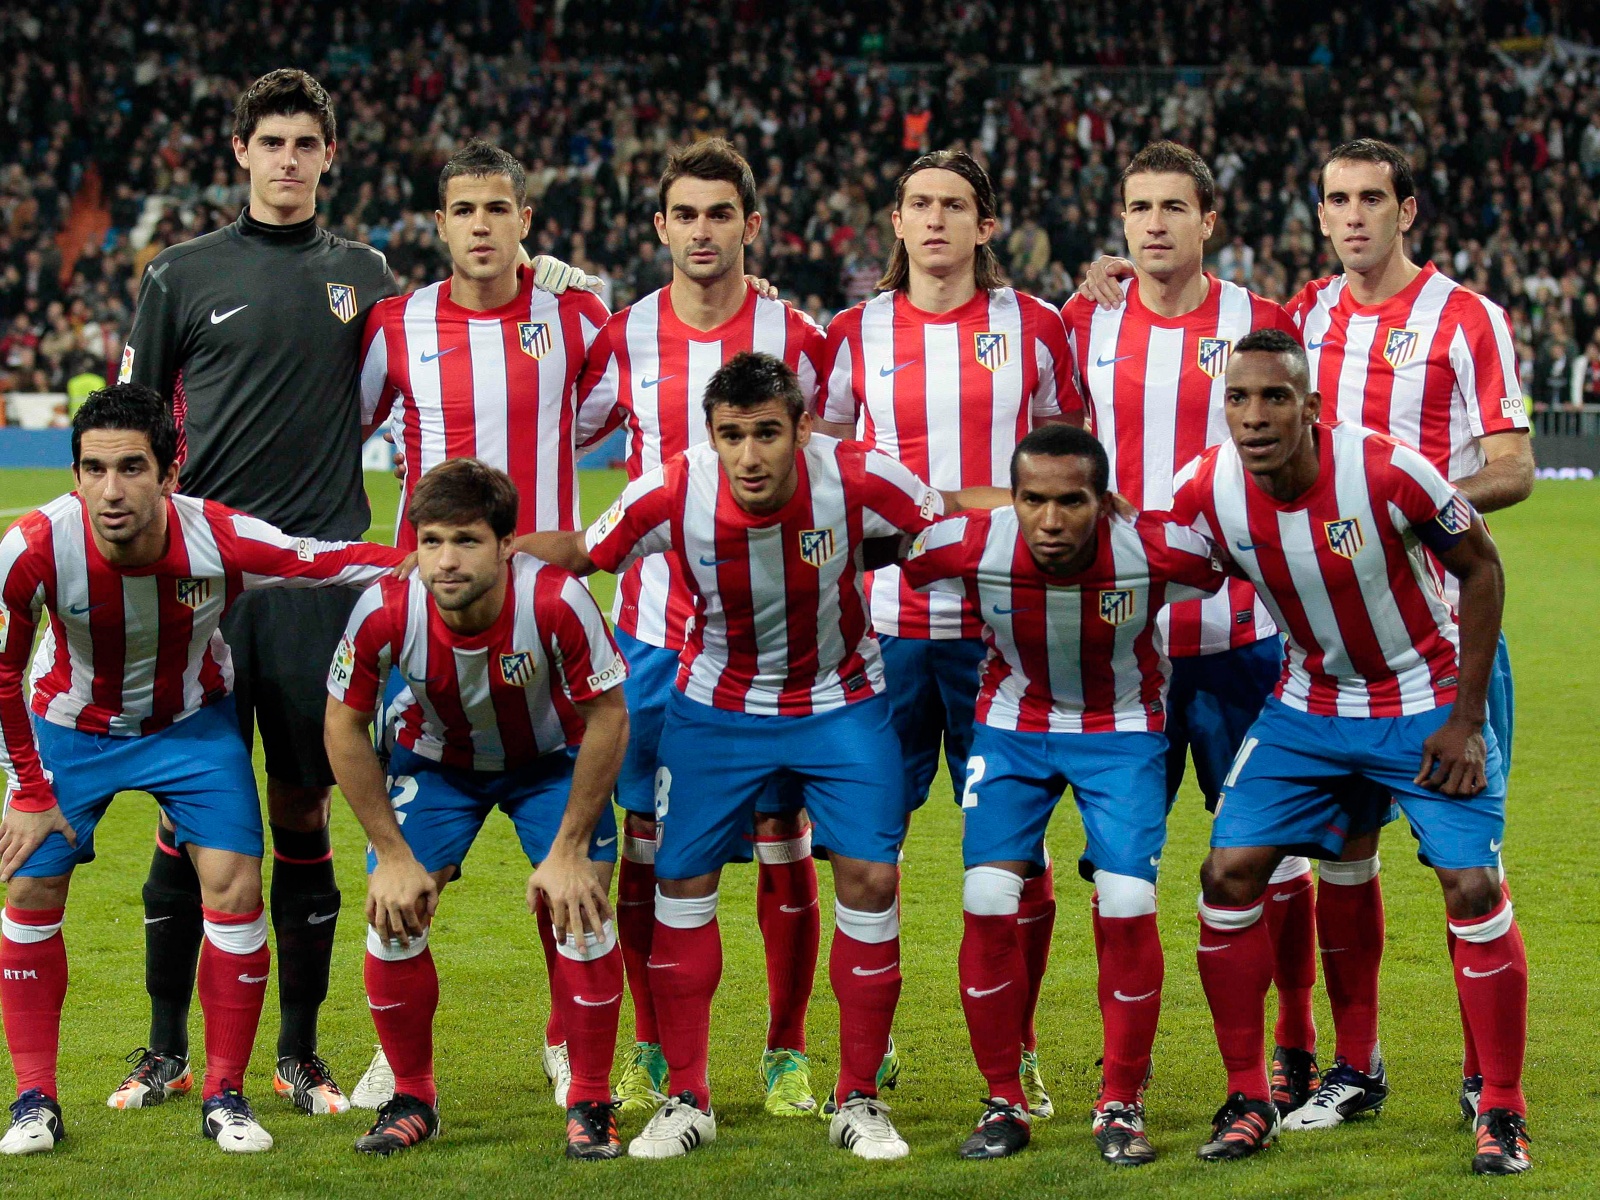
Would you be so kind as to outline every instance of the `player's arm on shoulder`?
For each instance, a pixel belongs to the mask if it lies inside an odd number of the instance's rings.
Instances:
[[[290,536],[267,521],[208,503],[208,510],[217,513],[211,522],[224,562],[240,572],[245,590],[276,587],[366,587],[394,571],[408,556],[394,547],[368,541],[328,542],[312,538]]]
[[[1132,277],[1135,272],[1134,264],[1126,258],[1104,255],[1089,263],[1084,281],[1080,284],[1077,294],[1107,310],[1119,307],[1124,303],[1125,293],[1120,281]]]
[[[1215,594],[1230,576],[1231,560],[1215,543],[1188,524],[1177,520],[1169,513],[1148,512],[1141,515],[1147,545],[1151,547],[1153,574],[1157,573],[1168,582],[1167,597],[1169,602]]]
[[[682,482],[681,458],[649,472],[629,483],[620,496],[585,531],[533,533],[518,539],[516,548],[581,576],[600,570],[618,574],[638,558],[672,549],[671,520],[678,488]]]
[[[962,593],[965,589],[965,578],[981,557],[983,540],[988,526],[987,513],[978,512],[940,519],[904,544],[900,558],[902,574],[908,585],[917,590]]]

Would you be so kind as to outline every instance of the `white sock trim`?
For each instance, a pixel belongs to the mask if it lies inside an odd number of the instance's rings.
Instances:
[[[386,942],[382,939],[375,928],[369,925],[367,937],[367,952],[380,960],[392,962],[404,961],[420,956],[428,947],[431,926],[423,931],[421,935],[412,937],[409,946],[404,945],[397,940]]]
[[[18,944],[35,944],[48,940],[58,934],[62,928],[63,922],[59,921],[48,925],[38,925],[23,923],[12,919],[8,906],[0,915],[0,926],[6,939]]]
[[[657,844],[653,838],[642,838],[635,835],[625,833],[622,838],[622,857],[626,860],[641,864],[654,865]]]
[[[1218,908],[1207,905],[1202,895],[1198,903],[1198,910],[1201,921],[1215,930],[1226,932],[1240,932],[1254,925],[1262,916],[1264,905],[1261,900],[1247,909]]]
[[[230,954],[243,955],[255,953],[267,943],[267,917],[264,910],[257,914],[256,919],[246,924],[223,923],[207,920],[203,922],[205,939],[220,951]]]
[[[675,929],[697,929],[709,924],[716,917],[719,895],[718,891],[702,898],[673,898],[665,896],[658,886],[656,891],[655,908],[656,919],[663,924]]]
[[[1324,860],[1319,863],[1318,875],[1321,881],[1330,884],[1342,886],[1357,886],[1367,883],[1378,876],[1381,864],[1378,856],[1374,855],[1369,858],[1345,862],[1330,860]]]
[[[1157,911],[1155,884],[1137,877],[1096,870],[1092,879],[1098,892],[1098,913],[1101,918],[1115,919],[1130,918],[1153,914]]]
[[[1270,877],[1269,885],[1281,884],[1297,878],[1311,871],[1311,864],[1308,858],[1301,856],[1285,856]]]
[[[897,900],[887,911],[879,913],[868,913],[849,908],[835,899],[835,917],[838,930],[857,941],[872,944],[879,944],[893,941],[899,936],[900,928],[899,904]]]
[[[557,951],[561,956],[577,961],[586,961],[597,960],[613,950],[618,945],[612,921],[605,921],[602,926],[602,932],[599,936],[586,930],[582,935],[581,945],[577,934],[569,932],[567,936],[556,944]]]
[[[1460,923],[1449,921],[1449,929],[1458,939],[1478,944],[1491,942],[1503,936],[1510,931],[1514,920],[1513,904],[1505,899],[1499,909],[1479,921]]]
[[[759,864],[768,865],[776,865],[802,861],[812,856],[812,832],[809,826],[802,834],[794,838],[779,840],[763,840],[757,839],[754,843],[754,857]]]
[[[1002,868],[979,866],[966,870],[963,877],[962,902],[965,911],[974,915],[987,916],[1001,916],[1014,915],[1018,912],[1025,883],[1022,877]]]

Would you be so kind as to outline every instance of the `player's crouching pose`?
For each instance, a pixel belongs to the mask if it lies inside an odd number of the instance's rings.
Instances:
[[[1262,1064],[1263,1004],[1273,957],[1261,911],[1267,880],[1285,852],[1337,857],[1355,814],[1335,791],[1350,779],[1363,780],[1394,794],[1420,843],[1419,858],[1436,870],[1444,892],[1458,993],[1478,1050],[1484,1079],[1473,1170],[1508,1175],[1530,1167],[1520,1078],[1526,1039],[1527,961],[1510,902],[1502,893],[1499,856],[1506,822],[1502,755],[1484,713],[1501,620],[1503,574],[1495,548],[1474,508],[1420,454],[1387,437],[1350,424],[1318,424],[1322,398],[1309,390],[1306,355],[1292,337],[1267,329],[1240,340],[1228,365],[1225,407],[1231,438],[1193,463],[1175,496],[1173,514],[1209,536],[1252,582],[1289,640],[1285,675],[1246,739],[1224,784],[1201,883],[1199,967],[1228,1075],[1229,1098],[1216,1115],[1213,1139],[1198,1151],[1205,1160],[1244,1157],[1270,1144],[1280,1127]],[[1425,548],[1460,582],[1459,627]]]
[[[917,539],[902,567],[909,586],[961,593],[982,616],[988,653],[977,698],[977,726],[963,794],[964,930],[958,974],[972,1047],[993,1098],[960,1154],[972,1160],[1008,1156],[1029,1144],[1031,1117],[1018,1072],[1030,981],[1016,926],[1026,877],[1044,863],[1044,832],[1063,789],[1072,787],[1089,846],[1079,869],[1098,889],[1094,925],[1104,1037],[1104,1075],[1091,1126],[1102,1157],[1114,1165],[1141,1165],[1155,1156],[1144,1130],[1143,1094],[1159,1012],[1164,968],[1156,920],[1155,882],[1166,835],[1164,700],[1170,667],[1157,642],[1156,616],[1167,603],[1214,593],[1227,579],[1204,537],[1151,513],[1129,520],[1112,514],[1106,449],[1087,431],[1059,424],[1028,433],[1012,456],[1012,506],[942,521]]]
[[[0,951],[0,1006],[19,1091],[0,1153],[48,1152],[65,1134],[55,1078],[68,965],[61,930],[72,870],[94,858],[94,830],[116,792],[143,789],[157,798],[199,873],[204,923],[198,986],[206,1027],[201,1131],[227,1152],[270,1149],[272,1138],[257,1122],[242,1090],[269,976],[261,876],[263,830],[253,768],[233,712],[231,658],[217,626],[241,593],[254,588],[369,584],[397,565],[402,555],[387,546],[291,538],[270,525],[207,500],[177,495],[176,430],[169,407],[144,386],[125,383],[93,393],[74,419],[72,439],[77,490],[23,516],[0,543],[0,763],[9,775],[0,841],[0,879],[8,882]],[[31,722],[23,676],[41,611],[50,621],[35,659]]]
[[[579,572],[618,571],[643,554],[671,554],[694,595],[695,613],[662,734],[656,789],[658,897],[649,970],[673,1095],[629,1146],[633,1157],[679,1156],[716,1137],[707,1071],[711,1006],[723,963],[716,913],[718,878],[770,781],[794,780],[832,861],[837,899],[829,975],[840,1006],[840,1072],[829,1138],[862,1158],[896,1159],[910,1152],[877,1097],[876,1081],[901,987],[896,862],[906,823],[897,739],[890,724],[881,657],[861,585],[863,539],[918,533],[949,507],[1004,502],[999,488],[941,494],[880,453],[813,433],[796,372],[771,355],[745,352],[712,375],[703,400],[709,439],[639,477],[586,533],[538,533],[518,543]]]
[[[621,688],[627,669],[591,596],[570,573],[513,550],[518,494],[508,475],[475,459],[454,459],[433,469],[417,485],[406,512],[417,537],[417,571],[405,580],[386,580],[361,596],[330,670],[325,737],[337,780],[370,839],[365,974],[368,1002],[396,1087],[355,1149],[380,1156],[404,1150],[439,1132],[432,1029],[440,989],[427,937],[442,887],[455,877],[489,811],[498,806],[511,818],[534,870],[527,889],[530,911],[547,902],[558,941],[556,996],[563,1009],[571,1065],[566,1154],[579,1159],[615,1159],[621,1151],[609,1082],[624,975],[607,898],[617,831],[609,800],[627,742],[628,718]],[[406,687],[392,706],[394,743],[387,784],[368,731],[384,674],[399,671]]]

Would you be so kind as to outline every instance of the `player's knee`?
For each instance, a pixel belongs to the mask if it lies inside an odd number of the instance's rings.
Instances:
[[[263,906],[260,859],[231,852],[195,847],[194,857],[201,888],[201,898],[204,908],[235,914],[253,913]]]
[[[870,913],[882,913],[895,908],[898,894],[899,874],[897,865],[893,863],[880,863],[834,857],[835,892],[839,901],[852,910]]]
[[[268,812],[271,824],[298,832],[317,832],[327,827],[329,819],[331,788],[293,784],[269,777],[267,783]]]
[[[1132,918],[1154,914],[1157,910],[1155,883],[1137,877],[1098,870],[1094,874],[1094,881],[1098,896],[1098,911],[1102,918]]]
[[[1008,916],[1018,913],[1024,882],[1022,878],[1011,871],[991,866],[980,866],[967,869],[963,879],[963,910],[976,916]]]
[[[804,837],[809,841],[809,821],[803,809],[791,812],[779,813],[757,813],[754,822],[754,831],[757,838],[764,840],[795,840]]]
[[[1201,872],[1202,893],[1207,903],[1235,907],[1253,904],[1265,890],[1265,881],[1275,864],[1270,852],[1257,849],[1213,848],[1202,865]]]
[[[652,852],[650,859],[637,861],[653,861],[653,850],[657,835],[657,824],[653,816],[627,810],[624,821],[624,831],[629,837],[649,842]]]
[[[5,890],[5,904],[20,910],[36,910],[61,908],[65,906],[70,882],[70,874],[51,877],[36,877],[15,876],[7,884]]]
[[[1339,857],[1340,862],[1354,862],[1374,858],[1377,854],[1380,841],[1381,829],[1374,829],[1351,837],[1346,840]]]
[[[1476,868],[1465,870],[1441,870],[1437,872],[1444,890],[1447,913],[1454,920],[1471,921],[1480,919],[1494,912],[1503,898],[1500,874],[1497,868]],[[1506,908],[1510,911],[1509,901]]]

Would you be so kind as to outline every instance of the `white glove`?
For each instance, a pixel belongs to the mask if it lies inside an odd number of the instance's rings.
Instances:
[[[550,293],[560,295],[572,287],[597,292],[602,288],[602,279],[586,274],[581,268],[570,265],[555,257],[542,254],[533,258],[532,263],[536,288]]]

